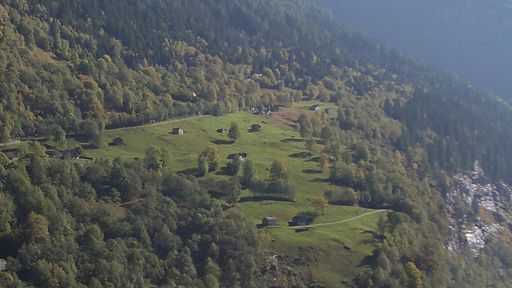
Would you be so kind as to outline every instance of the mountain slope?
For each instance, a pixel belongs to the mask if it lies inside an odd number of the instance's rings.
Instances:
[[[241,176],[228,177],[218,170],[215,148],[200,147],[198,155],[188,155],[199,167],[184,167],[167,160],[181,158],[161,147],[148,147],[143,158],[125,162],[116,158],[89,162],[45,158],[74,147],[112,151],[102,139],[102,130],[201,114],[221,115],[242,110],[271,114],[302,100],[312,100],[310,110],[285,115],[286,123],[298,128],[302,138],[289,140],[303,143],[306,152],[291,156],[305,158],[309,166],[323,158],[322,169],[331,172],[314,195],[302,199],[312,206],[321,195],[321,202],[393,210],[370,234],[379,244],[372,256],[357,264],[366,270],[343,285],[360,287],[389,286],[465,287],[468,283],[483,286],[491,279],[500,288],[510,276],[510,264],[493,249],[484,250],[480,259],[462,248],[459,254],[449,252],[445,243],[451,236],[446,198],[454,174],[471,170],[478,159],[492,181],[511,181],[512,153],[511,107],[501,99],[397,53],[383,49],[379,44],[341,27],[311,1],[176,0],[156,1],[136,0],[129,5],[113,1],[44,1],[0,0],[0,132],[2,141],[38,137],[49,150],[36,143],[5,151],[0,170],[1,225],[0,257],[9,263],[1,272],[8,284],[83,286],[117,286],[138,283],[143,286],[178,285],[201,287],[212,281],[224,286],[257,286],[262,275],[257,272],[262,259],[254,233],[232,208],[224,213],[221,208],[237,203]],[[255,196],[294,198],[292,187],[310,178],[287,177],[285,160],[277,158],[269,176],[258,175],[258,181],[242,183]],[[222,174],[231,181],[218,183],[229,197],[215,198],[219,191],[210,191],[200,184],[209,172]],[[124,278],[130,265],[142,261],[135,279]],[[283,283],[302,280],[292,272],[282,275]],[[69,230],[57,229],[60,218],[70,222]],[[143,258],[127,253],[132,246],[139,248]],[[111,276],[99,273],[107,266],[115,268]],[[313,251],[324,251],[303,235]],[[287,253],[285,245],[266,252]],[[40,254],[51,243],[60,248]],[[129,206],[147,197],[153,202]],[[316,173],[313,168],[289,174]],[[328,109],[312,105],[329,101]],[[110,251],[95,262],[98,251]],[[144,221],[136,225],[130,220],[139,217]],[[158,144],[168,135],[156,135]],[[176,174],[178,167],[192,170]],[[72,243],[68,251],[62,247],[66,242]],[[277,210],[284,207],[272,200]],[[221,141],[212,145],[230,145]]]

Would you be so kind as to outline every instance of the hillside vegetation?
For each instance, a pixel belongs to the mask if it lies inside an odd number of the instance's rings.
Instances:
[[[241,202],[235,210],[240,210],[247,220],[255,226],[261,223],[262,218],[268,216],[276,216],[281,226],[287,226],[292,217],[302,212],[311,212],[320,214],[321,208],[319,202],[325,191],[340,189],[327,182],[330,174],[321,171],[316,159],[323,146],[319,143],[310,157],[307,152],[303,141],[299,134],[288,127],[270,121],[265,117],[256,116],[248,113],[234,113],[219,117],[210,116],[172,121],[167,123],[104,132],[105,143],[119,137],[125,140],[122,146],[106,146],[96,150],[85,150],[86,155],[96,158],[110,158],[121,157],[127,160],[135,158],[144,158],[145,151],[149,145],[169,150],[168,161],[173,170],[182,173],[195,173],[193,168],[197,167],[197,159],[201,152],[209,147],[215,147],[219,154],[219,169],[206,176],[204,187],[213,192],[215,179],[230,178],[221,171],[231,162],[227,158],[230,153],[244,152],[248,154],[246,161],[251,161],[255,167],[255,177],[262,179],[269,178],[269,168],[274,160],[281,159],[285,161],[288,171],[290,184],[294,193],[293,202],[252,199],[253,195],[260,196],[255,191],[245,190],[241,193]],[[337,286],[344,280],[348,282],[359,273],[366,270],[356,264],[362,264],[363,259],[371,255],[379,240],[374,237],[380,233],[377,225],[380,215],[376,214],[344,224],[320,227],[307,232],[297,234],[293,229],[276,229],[260,230],[267,250],[268,257],[275,254],[291,259],[298,258],[305,262],[298,266],[302,275],[298,278],[313,279],[328,286]],[[315,220],[315,224],[339,221],[365,213],[365,209],[332,205],[326,208],[325,215],[320,215]],[[227,136],[217,132],[218,128],[228,127],[233,122],[239,123],[242,131],[240,138],[233,145]],[[263,125],[259,133],[249,133],[248,129],[254,122]],[[174,135],[169,132],[175,127],[180,127],[185,131],[184,135]],[[285,267],[285,263],[280,263],[281,270]],[[243,177],[243,171],[239,171],[239,176]]]
[[[512,274],[510,261],[495,250],[483,249],[477,258],[464,249],[452,254],[445,245],[450,233],[445,201],[455,173],[469,171],[477,159],[493,181],[511,181],[512,160],[512,113],[509,103],[396,53],[382,49],[379,44],[340,27],[325,12],[308,0],[198,0],[132,1],[76,0],[46,1],[0,0],[0,140],[9,146],[0,157],[0,278],[2,286],[91,287],[216,287],[303,286],[317,281],[329,286],[384,287],[505,287]],[[347,219],[372,208],[391,211],[345,225],[319,228],[291,237],[292,230],[255,230],[254,225],[263,216],[277,215],[281,225],[298,213],[311,211],[314,203],[320,203],[318,223]],[[267,259],[275,252],[292,271],[271,277]],[[248,153],[244,162],[225,159],[230,153]],[[191,116],[195,118],[158,125],[132,127]],[[499,246],[502,253],[511,252],[510,239],[503,240]],[[184,128],[184,135],[170,134],[170,128]],[[261,124],[260,131],[248,133],[251,124]],[[319,111],[300,109],[321,103]],[[79,152],[95,160],[75,159]],[[126,145],[108,146],[115,138]],[[262,118],[238,110],[268,115]],[[227,129],[226,135],[218,135],[219,128]],[[345,244],[354,254],[343,251]]]

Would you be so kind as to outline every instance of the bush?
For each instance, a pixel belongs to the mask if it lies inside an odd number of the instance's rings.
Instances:
[[[343,205],[352,206],[356,204],[357,202],[357,193],[351,188],[344,188],[346,189],[334,190],[330,190],[325,192],[324,194],[327,199],[328,199],[329,203],[337,205]]]
[[[320,214],[316,211],[306,211],[304,212],[300,212],[295,215],[298,216],[303,216],[310,217],[314,219],[318,217],[319,215]]]
[[[98,148],[101,144],[101,132],[98,123],[92,120],[85,120],[80,123],[79,128],[79,137],[81,141],[88,142],[92,144]]]
[[[238,174],[240,170],[241,166],[241,160],[238,158],[240,157],[236,157],[230,161],[227,165],[226,168],[226,172],[230,175],[234,176]]]
[[[256,194],[265,195],[282,198],[290,199],[290,200],[294,198],[295,193],[287,181],[282,179],[276,179],[278,180],[266,181],[254,181],[252,187],[251,187]]]
[[[255,172],[255,168],[253,163],[249,160],[245,160],[243,164],[243,171],[242,184],[248,187],[249,187],[253,184]]]

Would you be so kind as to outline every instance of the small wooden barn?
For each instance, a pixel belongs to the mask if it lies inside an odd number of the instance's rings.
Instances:
[[[312,216],[308,215],[298,215],[294,217],[293,217],[291,222],[289,222],[289,226],[305,226],[309,225],[313,223],[314,219]]]
[[[276,226],[278,225],[278,219],[279,218],[270,216],[268,217],[264,217],[262,220],[262,225],[263,227]]]
[[[251,125],[251,127],[250,131],[253,132],[260,132],[262,127],[260,124],[255,124]]]
[[[113,146],[117,146],[124,145],[124,139],[120,137],[117,137],[112,140],[112,142],[108,145]]]
[[[184,130],[182,128],[176,127],[178,128],[173,128],[172,130],[172,134],[177,135],[182,135],[184,134]]]

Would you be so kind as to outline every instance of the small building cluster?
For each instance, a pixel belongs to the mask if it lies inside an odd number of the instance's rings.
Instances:
[[[272,104],[274,105],[265,106],[253,107],[249,108],[249,111],[254,114],[259,115],[269,115],[273,113],[273,112],[277,112],[281,110],[281,109],[286,106],[278,104]]]
[[[301,214],[301,215],[294,216],[290,222],[287,223],[291,227],[302,227],[310,225],[314,222],[314,217],[310,215],[305,214]],[[268,216],[263,218],[261,223],[261,227],[273,227],[278,226],[278,218],[273,216]],[[307,229],[306,230],[303,231],[307,231]]]
[[[62,150],[49,145],[45,145],[46,150],[46,154],[51,158],[56,158],[76,160],[80,159],[82,154],[82,149],[78,147],[73,149],[64,149]]]

